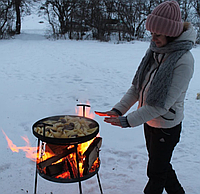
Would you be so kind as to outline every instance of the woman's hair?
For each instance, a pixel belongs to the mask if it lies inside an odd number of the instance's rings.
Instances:
[[[167,42],[168,43],[172,42],[177,38],[179,37],[174,37],[166,36]]]

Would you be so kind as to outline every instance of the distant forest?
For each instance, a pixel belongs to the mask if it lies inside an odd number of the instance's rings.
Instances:
[[[20,34],[22,18],[32,13],[30,12],[37,10],[38,15],[49,23],[50,30],[49,37],[52,37],[56,39],[64,38],[80,40],[87,39],[93,39],[103,41],[110,41],[113,37],[120,41],[142,40],[147,39],[149,35],[145,28],[145,22],[147,17],[156,6],[165,0],[0,0],[0,39],[7,38],[16,34]],[[198,33],[197,43],[200,44],[200,0],[177,0],[181,9],[183,21],[187,21],[192,23]]]

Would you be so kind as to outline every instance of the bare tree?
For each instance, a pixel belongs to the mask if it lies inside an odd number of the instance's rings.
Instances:
[[[200,0],[193,0],[195,1],[190,1],[195,9],[197,14],[198,14],[199,18],[200,16]]]
[[[22,0],[13,0],[13,5],[15,6],[16,18],[16,34],[20,34],[21,28],[21,13],[20,8],[22,4]]]
[[[197,39],[196,43],[198,43],[199,45],[200,41],[200,0],[196,0],[192,1],[192,0],[190,1],[192,5],[195,10],[195,11],[192,23],[194,24],[195,27],[196,25],[197,33]]]
[[[12,1],[5,0],[1,0],[3,1],[0,1],[0,39],[4,38],[4,35],[5,37],[7,33],[11,33],[12,29],[12,25],[14,17],[13,16],[13,12],[11,11],[12,9]]]
[[[41,1],[39,0],[12,0],[13,9],[15,13],[16,17],[15,19],[16,21],[15,32],[16,34],[20,34],[21,32],[21,22],[23,15],[27,15],[31,14],[31,9],[34,4],[34,3],[39,2]]]
[[[118,34],[119,40],[124,40],[143,39],[146,35],[145,22],[147,17],[156,6],[166,0],[147,0],[149,1],[141,0],[47,0],[42,7],[43,14],[45,14],[49,23],[52,27],[53,35],[57,34],[63,36],[68,35],[70,39],[76,38],[77,39],[83,39],[83,36],[87,33],[92,35],[94,39],[103,40],[108,40],[112,34]],[[193,17],[193,10],[196,10],[197,15],[199,15],[199,0],[192,1],[190,0],[176,0],[179,2],[182,13],[183,20],[187,20],[190,21],[197,26],[197,19]]]

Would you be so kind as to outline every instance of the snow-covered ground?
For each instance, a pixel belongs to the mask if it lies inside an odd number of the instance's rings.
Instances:
[[[44,117],[63,114],[75,114],[75,108],[77,103],[84,103],[89,101],[91,105],[91,110],[105,111],[111,109],[114,104],[119,100],[129,87],[137,67],[149,44],[148,42],[141,42],[135,41],[130,43],[114,44],[114,42],[82,41],[58,40],[59,41],[48,40],[44,38],[44,24],[39,24],[38,21],[29,16],[23,24],[22,34],[17,36],[13,39],[0,41],[0,129],[0,192],[3,194],[14,194],[33,193],[35,177],[35,163],[25,157],[25,152],[14,153],[8,148],[6,139],[1,130],[4,130],[8,137],[18,146],[25,146],[25,143],[21,136],[27,136],[31,142],[31,146],[35,147],[37,142],[31,128],[34,122]],[[95,115],[95,119],[100,125],[100,133],[103,139],[103,143],[100,154],[101,160],[101,166],[99,172],[104,194],[142,194],[147,180],[146,174],[147,156],[142,126],[129,129],[123,129],[109,125],[103,122],[103,118]],[[192,50],[195,58],[195,72],[189,87],[185,102],[185,118],[183,124],[183,129],[180,142],[174,152],[172,163],[177,172],[180,181],[188,194],[199,194],[200,190],[200,119],[199,115],[200,109],[200,101],[196,99],[196,95],[200,90],[199,84],[200,66],[200,45]],[[38,194],[74,194],[79,193],[78,183],[68,184],[62,184],[50,182],[38,176]],[[96,175],[90,179],[82,182],[83,194],[100,194],[99,190]],[[136,105],[131,109],[136,109]]]

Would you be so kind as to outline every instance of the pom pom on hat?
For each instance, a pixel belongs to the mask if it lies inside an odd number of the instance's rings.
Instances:
[[[172,37],[176,37],[180,35],[182,33],[183,29],[183,23],[181,17],[181,13],[179,5],[176,1],[167,1],[160,4],[153,10],[151,14],[148,15],[146,22],[146,29],[152,33],[154,33]]]

